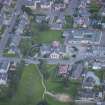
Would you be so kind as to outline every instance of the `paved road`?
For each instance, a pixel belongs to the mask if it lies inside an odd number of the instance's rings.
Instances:
[[[0,54],[1,56],[4,50],[8,40],[10,36],[9,37],[9,32],[11,32],[14,26],[16,21],[17,15],[15,15],[15,11],[15,10],[18,11],[20,12],[21,11],[21,7],[23,3],[23,1],[22,0],[18,0],[16,4],[16,5],[15,9],[13,13],[13,15],[11,19],[9,27],[8,26],[4,33],[2,39],[0,41]]]
[[[101,46],[105,46],[105,31],[103,31],[103,34],[101,38],[100,43]]]

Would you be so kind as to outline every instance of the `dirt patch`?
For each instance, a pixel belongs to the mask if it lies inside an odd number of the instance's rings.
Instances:
[[[70,95],[66,94],[59,94],[61,93],[57,94],[54,94],[50,92],[46,92],[46,94],[52,97],[61,102],[73,102],[73,100]]]
[[[62,102],[72,102],[73,101],[71,97],[69,95],[65,94],[56,94],[55,97],[56,99]]]

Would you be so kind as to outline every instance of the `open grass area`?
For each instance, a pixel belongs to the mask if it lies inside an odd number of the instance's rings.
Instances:
[[[38,70],[37,66],[33,65],[28,65],[30,66],[26,66],[24,69],[21,80],[20,79],[20,83],[18,89],[18,90],[15,97],[14,97],[12,101],[12,105],[35,105],[42,99],[43,89],[40,78],[40,74],[39,76],[37,69]]]
[[[51,42],[56,40],[57,41],[63,42],[62,35],[62,31],[48,30],[40,32],[39,32],[35,35],[34,35],[32,39],[34,43],[51,43]]]

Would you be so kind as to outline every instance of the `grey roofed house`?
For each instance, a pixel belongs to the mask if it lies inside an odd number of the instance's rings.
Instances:
[[[0,0],[0,4],[9,5],[11,4],[12,0]]]
[[[79,64],[74,65],[71,72],[72,72],[72,73],[71,77],[74,79],[80,79],[81,75],[82,77],[83,70],[83,66],[84,68],[83,63],[79,63]]]
[[[0,72],[1,72],[4,71],[2,72],[7,72],[10,64],[10,62],[6,61],[0,61]]]
[[[41,4],[49,5],[50,1],[51,0],[24,0],[25,4],[26,5],[30,5],[30,6],[35,4],[35,2],[37,2]]]
[[[82,87],[85,88],[92,89],[94,86],[95,82],[93,78],[90,77],[88,78],[83,82]]]
[[[62,30],[63,26],[63,24],[59,23],[54,23],[50,25],[50,29],[55,30]]]
[[[79,29],[71,29],[66,31],[68,32],[64,32],[63,35],[63,36],[67,36],[65,38],[65,42],[70,43],[74,43],[72,42],[77,43],[84,43],[82,42],[87,43],[87,42],[90,43],[99,43],[101,35],[102,35],[102,32],[94,30],[86,29],[81,29],[83,28]],[[69,33],[69,37],[68,35]]]
[[[33,5],[34,4],[34,0],[24,0],[24,4],[27,5]]]
[[[46,16],[42,15],[43,16],[36,16],[36,22],[38,23],[42,23],[43,21],[47,21],[47,20]]]
[[[62,36],[65,37],[69,37],[70,33],[70,30],[65,30],[67,31],[64,31]]]
[[[92,47],[93,53],[94,55],[102,57],[105,57],[105,47],[97,46],[99,47],[94,46]]]
[[[100,79],[96,76],[94,72],[88,71],[86,74],[86,75],[83,81],[82,87],[86,89],[93,89],[95,85],[99,86],[100,84]]]
[[[86,102],[87,101],[91,101],[89,100],[93,101],[95,98],[95,92],[94,94],[93,90],[83,89],[83,90],[78,92],[78,95],[80,100],[84,100]]]
[[[40,52],[42,56],[47,55],[45,54],[50,54],[50,46],[49,46],[46,44],[42,44],[42,46],[40,48]]]

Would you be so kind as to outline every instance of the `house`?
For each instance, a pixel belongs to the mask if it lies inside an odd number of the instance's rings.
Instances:
[[[53,3],[52,1],[46,0],[25,0],[25,5],[30,7],[34,9],[50,9]]]
[[[74,27],[78,27],[87,28],[89,24],[89,18],[87,19],[84,17],[75,17],[74,20]]]
[[[71,72],[71,78],[73,79],[77,79],[77,80],[81,78],[82,76],[84,66],[83,63],[77,63],[79,64],[75,64],[72,69]]]
[[[64,0],[65,5],[66,4],[70,4],[69,3],[70,0]]]
[[[11,46],[9,49],[8,54],[16,54],[16,52],[17,48],[15,46]]]
[[[100,57],[105,57],[105,47],[103,46],[96,46],[98,47],[94,46],[92,47],[93,53],[93,55]]]
[[[90,102],[94,102],[95,100],[95,92],[94,94],[93,90],[83,89],[82,90],[78,92],[78,100],[81,100],[81,102],[86,103]]]
[[[10,66],[9,70],[11,71],[15,71],[16,69],[16,62],[12,61],[14,62],[10,62]]]
[[[65,23],[66,23],[65,18],[65,16],[61,15],[57,16],[55,16],[55,17],[51,19],[51,17],[49,23],[50,29],[55,30],[62,30]]]
[[[56,53],[57,52],[52,52],[49,57],[52,59],[59,59],[60,58],[60,54]]]
[[[66,31],[68,32],[64,32],[63,35],[64,37],[65,35],[65,44],[68,44],[66,45],[71,44],[83,44],[81,45],[86,44],[100,44],[100,39],[103,33],[99,31],[90,29],[86,29],[80,28],[82,29],[71,29]]]
[[[58,71],[59,75],[64,76],[64,77],[68,75],[70,73],[68,71],[69,65],[59,65],[59,70]]]
[[[82,88],[87,89],[93,89],[95,85],[99,86],[100,84],[100,79],[94,74],[95,73],[90,71],[88,72],[87,72],[85,76],[83,81]]]
[[[12,1],[13,0],[0,0],[0,4],[7,5],[11,5]]]
[[[103,67],[101,67],[101,63],[99,62],[94,62],[93,65],[92,69],[97,70],[99,70]]]
[[[63,3],[55,3],[53,6],[55,11],[57,11],[64,10],[66,7],[67,6]]]
[[[8,73],[7,73],[9,69],[10,63],[9,61],[0,61],[0,85],[6,85],[7,83],[8,77]]]
[[[48,18],[46,16],[42,15],[43,16],[36,16],[36,22],[38,23],[42,23],[43,21],[47,22]]]
[[[53,59],[57,59],[62,58],[65,52],[65,48],[58,42],[60,41],[53,41],[52,44],[42,44],[42,46],[40,48],[40,56],[44,57],[48,57]]]
[[[53,30],[62,30],[63,26],[63,24],[59,23],[54,23],[50,25],[50,29]]]

